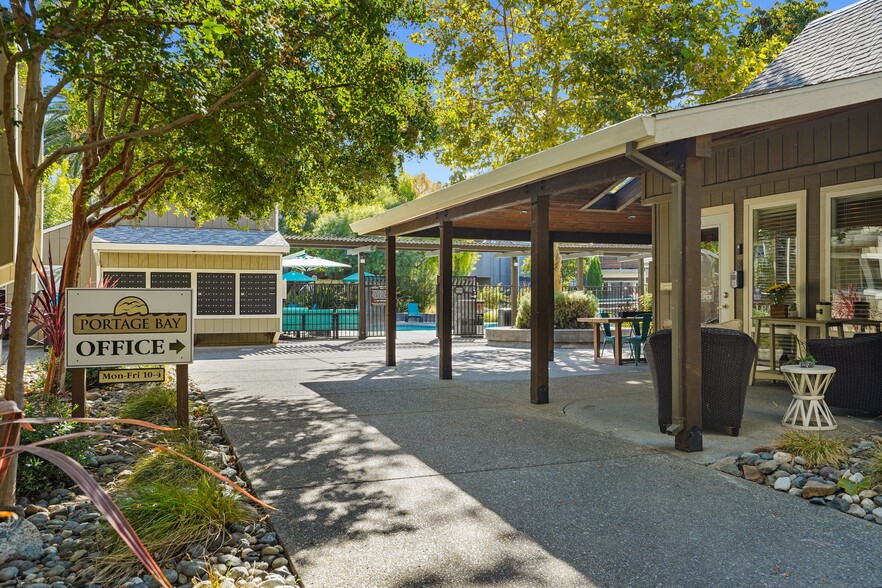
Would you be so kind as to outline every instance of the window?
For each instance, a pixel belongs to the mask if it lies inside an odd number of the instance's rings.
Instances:
[[[196,311],[198,315],[236,315],[235,290],[235,273],[198,273],[196,294],[197,302],[197,307]]]
[[[758,209],[753,211],[753,227],[752,252],[753,260],[752,291],[753,315],[762,316],[768,314],[769,299],[764,293],[765,289],[779,283],[790,283],[794,287],[791,291],[788,303],[792,304],[796,303],[797,271],[799,264],[797,257],[798,240],[797,229],[797,208],[791,204],[783,206]]]
[[[852,311],[849,304],[859,298],[870,303],[872,313],[878,315],[878,308],[882,303],[882,189],[862,194],[845,195],[831,198],[829,204],[829,293],[833,306],[834,318],[850,318]]]
[[[123,288],[146,288],[146,272],[124,272],[104,271],[103,277],[108,287]]]
[[[239,314],[244,315],[278,315],[277,284],[277,274],[261,273],[241,273],[239,279]]]
[[[191,288],[191,272],[151,272],[151,278],[150,282],[152,288]]]

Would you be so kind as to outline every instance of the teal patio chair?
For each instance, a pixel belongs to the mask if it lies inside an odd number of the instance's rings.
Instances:
[[[639,365],[642,349],[650,332],[652,325],[652,313],[645,313],[640,316],[634,317],[632,335],[628,337],[623,338],[623,343],[627,342],[631,349],[633,357],[635,361],[635,365]]]
[[[601,357],[606,348],[608,342],[612,342],[614,349],[615,347],[615,337],[612,332],[611,323],[601,323],[600,327],[602,327],[604,337],[602,343],[600,353]],[[608,318],[611,315],[605,311],[600,311],[600,317]]]
[[[420,322],[423,322],[424,318],[422,314],[419,311],[419,304],[416,302],[408,302],[407,307],[407,314],[406,321],[408,322],[412,319],[416,319],[418,318]]]

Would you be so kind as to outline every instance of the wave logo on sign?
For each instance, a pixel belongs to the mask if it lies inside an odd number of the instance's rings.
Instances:
[[[74,314],[73,319],[73,333],[78,334],[178,333],[186,333],[188,317],[185,313],[150,313],[146,303],[140,298],[133,296],[127,296],[116,303],[113,313],[83,314]]]

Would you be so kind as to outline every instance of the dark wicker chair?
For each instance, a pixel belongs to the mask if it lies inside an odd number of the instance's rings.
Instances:
[[[701,332],[702,366],[702,428],[728,428],[731,436],[738,436],[742,421],[749,378],[756,355],[756,346],[751,337],[741,331],[702,327]],[[671,330],[665,329],[650,336],[646,344],[645,353],[651,372],[657,398],[659,430],[665,433],[672,420],[672,371]]]
[[[806,342],[807,352],[815,357],[818,364],[833,366],[837,371],[825,395],[825,401],[830,406],[855,410],[869,413],[874,416],[882,415],[882,369],[879,364],[882,360],[882,334],[875,333],[862,335],[847,339],[811,339]]]

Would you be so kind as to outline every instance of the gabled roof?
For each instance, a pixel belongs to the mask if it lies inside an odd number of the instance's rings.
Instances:
[[[774,91],[857,77],[882,71],[882,0],[863,0],[809,23],[806,27],[776,59],[745,88],[744,94]]]
[[[264,231],[229,229],[208,229],[161,227],[137,227],[119,226],[96,230],[93,239],[93,248],[101,250],[132,250],[137,247],[143,252],[172,251],[195,251],[208,253],[213,252],[234,252],[287,253],[290,247],[280,233],[272,231]]]

